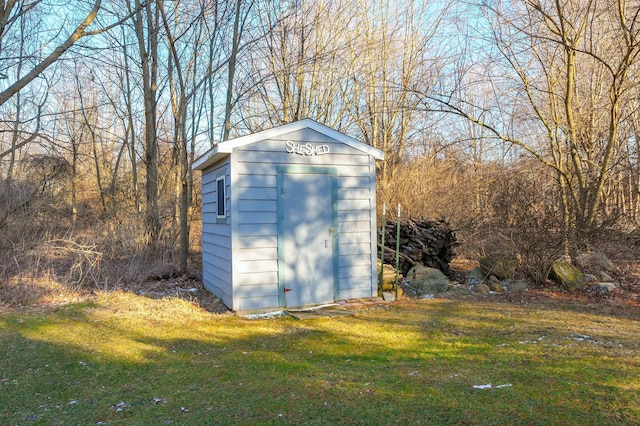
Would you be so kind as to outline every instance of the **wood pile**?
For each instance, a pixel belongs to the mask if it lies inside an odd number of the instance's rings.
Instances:
[[[424,220],[410,219],[400,220],[400,236],[399,269],[404,277],[413,266],[420,265],[439,269],[446,275],[450,274],[449,264],[455,255],[453,249],[458,245],[455,234],[446,220],[442,219],[432,221]],[[396,258],[396,249],[397,221],[388,220],[385,229],[384,254],[383,263],[395,266]],[[378,229],[378,253],[381,249],[381,229]]]

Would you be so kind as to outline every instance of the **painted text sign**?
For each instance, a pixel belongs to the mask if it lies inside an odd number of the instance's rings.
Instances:
[[[287,141],[286,144],[286,152],[289,153],[308,156],[311,156],[327,154],[330,152],[329,145],[323,144],[314,144],[308,143],[304,144]]]

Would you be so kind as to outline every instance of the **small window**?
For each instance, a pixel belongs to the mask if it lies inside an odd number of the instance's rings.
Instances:
[[[226,217],[226,192],[225,177],[221,176],[216,179],[217,189],[217,217],[222,218]]]

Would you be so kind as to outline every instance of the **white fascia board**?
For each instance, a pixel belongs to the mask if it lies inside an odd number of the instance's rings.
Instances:
[[[191,165],[192,170],[203,170],[215,163],[223,159],[231,153],[231,151],[226,151],[219,143],[193,162],[192,167]]]
[[[304,119],[295,122],[226,141],[220,143],[196,160],[192,165],[192,169],[197,170],[202,170],[217,161],[223,158],[228,154],[232,153],[233,149],[257,142],[263,140],[274,138],[284,134],[307,128],[309,128],[372,156],[377,160],[384,160],[384,152],[344,134],[319,123],[311,119]]]
[[[299,122],[306,122],[304,126],[300,127],[307,127],[326,135],[356,149],[362,151],[380,161],[384,159],[384,152],[378,149],[364,143],[358,140],[310,119],[306,119]]]
[[[203,170],[216,160],[214,159],[218,152],[218,146],[215,146],[209,150],[205,153],[196,159],[191,166],[192,170]]]

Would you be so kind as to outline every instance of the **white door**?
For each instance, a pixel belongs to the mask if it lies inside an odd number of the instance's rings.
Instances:
[[[281,216],[283,233],[284,251],[280,253],[284,257],[280,264],[284,266],[284,285],[285,307],[296,307],[334,302],[334,281],[333,248],[334,229],[332,227],[332,180],[330,174],[285,173],[283,176],[280,207],[284,209]]]

